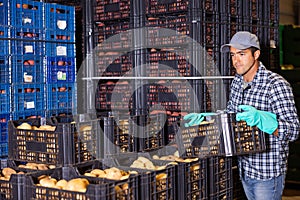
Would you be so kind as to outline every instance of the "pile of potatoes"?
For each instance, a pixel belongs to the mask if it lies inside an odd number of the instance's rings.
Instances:
[[[136,168],[152,170],[161,170],[166,168],[166,165],[159,166],[155,166],[152,161],[151,162],[148,158],[141,156],[140,156],[135,160],[134,160],[132,164],[129,166],[132,168]],[[169,163],[172,164],[177,164],[175,163]]]
[[[42,125],[38,127],[36,126],[32,126],[28,123],[25,122],[23,123],[18,126],[17,125],[17,129],[28,130],[40,130],[51,131],[55,131],[56,127],[57,126],[46,125]]]
[[[89,181],[87,179],[83,178],[75,178],[68,181],[64,179],[58,180],[47,175],[43,175],[39,177],[38,178],[38,183],[35,185],[40,186],[51,188],[61,189],[66,190],[85,193],[88,185],[89,185]]]
[[[153,155],[152,158],[156,160],[174,161],[177,162],[185,162],[189,163],[190,162],[196,161],[199,159],[197,158],[186,158],[184,159],[180,157],[178,151],[177,151],[172,155],[167,155],[163,156]]]
[[[12,174],[24,174],[24,172],[17,172],[13,169],[9,167],[5,167],[7,168],[3,168],[1,172],[0,179],[0,180],[4,180],[9,181]]]
[[[32,163],[28,162],[30,163],[22,164],[18,165],[19,168],[22,168],[36,170],[43,170],[54,169],[55,167],[55,165],[50,165],[39,163]]]
[[[90,172],[88,172],[84,173],[85,176],[96,177],[109,179],[114,180],[124,180],[129,178],[130,173],[128,172],[126,172],[115,167],[111,167],[103,170],[99,169],[94,169]]]

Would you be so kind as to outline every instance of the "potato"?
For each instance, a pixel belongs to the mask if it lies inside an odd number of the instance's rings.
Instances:
[[[32,126],[29,124],[25,122],[20,125],[16,127],[18,128],[16,129],[30,130],[32,130]]]

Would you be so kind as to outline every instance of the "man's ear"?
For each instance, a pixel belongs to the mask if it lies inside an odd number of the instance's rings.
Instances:
[[[259,57],[260,55],[260,50],[256,50],[254,53],[254,57],[256,61]]]

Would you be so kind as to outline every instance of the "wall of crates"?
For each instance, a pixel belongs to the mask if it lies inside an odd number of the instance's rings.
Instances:
[[[89,67],[94,72],[84,77],[102,77],[95,87],[96,91],[95,105],[84,105],[88,109],[94,106],[98,112],[117,110],[139,114],[161,111],[155,107],[162,107],[168,113],[170,140],[172,139],[172,123],[178,120],[187,113],[193,111],[199,112],[224,109],[228,99],[230,80],[229,76],[233,75],[234,71],[231,67],[229,55],[220,53],[220,46],[228,42],[236,31],[246,30],[255,33],[260,39],[263,57],[260,58],[267,68],[277,71],[279,67],[278,0],[248,0],[240,1],[232,0],[220,1],[208,0],[199,2],[192,0],[187,1],[175,0],[146,0],[138,2],[125,0],[109,1],[92,1],[93,20],[87,21],[93,28],[94,46],[88,45],[84,47],[91,53],[94,47],[99,49],[99,54],[95,53],[95,63]],[[144,38],[140,39],[140,49],[134,49],[134,40],[128,32],[135,28],[147,28]],[[155,81],[145,79],[134,81],[123,77],[158,77]],[[164,28],[176,31],[173,36],[157,29]],[[190,45],[190,40],[186,37],[190,38],[202,47],[200,50]],[[216,79],[194,78],[202,76],[220,76]],[[87,94],[93,93],[95,89],[90,90],[87,86]],[[224,91],[217,91],[220,87],[224,87]],[[192,62],[197,62],[198,66],[194,66]],[[161,67],[162,65],[170,67],[168,69]],[[176,77],[188,77],[180,80]],[[186,87],[186,80],[191,87]],[[119,35],[112,40],[111,36]],[[120,83],[117,77],[122,77]],[[161,77],[171,77],[169,80]],[[129,93],[134,89],[134,94]],[[141,65],[147,66],[141,69]],[[87,98],[84,102],[90,102]]]
[[[10,148],[8,153],[7,166],[27,174],[11,174],[10,179],[0,180],[0,197],[6,199],[165,199],[245,199],[239,183],[235,156],[265,150],[264,133],[241,122],[236,122],[234,115],[219,115],[210,123],[188,128],[179,123],[184,113],[195,111],[206,111],[224,106],[222,102],[212,101],[210,93],[224,82],[229,86],[230,81],[223,80],[225,76],[232,75],[228,59],[219,53],[220,44],[228,41],[236,29],[257,31],[263,39],[263,47],[271,51],[268,55],[275,52],[269,46],[270,42],[267,36],[274,30],[272,37],[276,38],[277,9],[278,3],[274,1],[262,1],[256,4],[255,1],[194,1],[174,0],[116,1],[100,0],[86,6],[93,10],[95,18],[88,25],[95,25],[91,35],[99,44],[117,33],[121,33],[117,39],[106,43],[99,56],[90,68],[94,73],[92,78],[103,77],[96,83],[97,89],[95,103],[98,113],[60,116],[49,114],[45,121],[38,118],[25,119],[20,117],[8,122]],[[171,50],[178,46],[185,47],[184,37],[180,34],[171,35],[149,28],[147,40],[156,46],[150,48],[130,50],[128,44],[132,38],[123,32],[132,28],[139,28],[145,26],[170,28],[193,38],[211,53],[215,65],[211,65],[211,60],[203,59],[205,66],[199,73],[187,60],[194,58],[189,48],[182,48],[175,52]],[[83,191],[63,189],[40,185],[41,175],[48,175],[57,180],[64,179],[84,178],[90,182]],[[152,82],[146,79],[137,81],[127,80],[118,81],[127,72],[134,77],[147,75],[165,77],[181,75],[188,80],[193,89],[184,87],[181,79],[160,80]],[[116,167],[122,170],[122,174],[127,176],[120,180],[115,180],[98,177],[85,176],[93,169],[105,170],[111,167]],[[150,160],[154,165],[160,167],[154,170],[135,168],[130,165],[141,156]],[[213,76],[216,69],[220,70],[223,78],[215,80],[191,79],[201,75]],[[257,8],[264,9],[263,19],[275,24],[255,24]],[[157,157],[182,155],[186,160],[177,160],[175,165]],[[162,124],[164,114],[150,108],[162,104],[168,115],[168,123]],[[130,116],[126,115],[117,115],[113,112],[107,115],[107,111],[112,111],[113,105],[121,112],[130,112]],[[49,49],[59,35],[50,31]],[[54,65],[61,56],[49,56],[49,65]],[[58,84],[44,81],[44,92],[54,92],[56,88],[47,90],[47,85]],[[126,93],[136,85],[141,86],[133,95]],[[160,68],[158,64],[171,65],[173,70],[166,68]],[[131,70],[142,64],[147,64],[147,68]],[[170,142],[176,142],[180,148],[174,150]],[[67,56],[58,61],[68,62],[73,60]],[[199,101],[200,109],[196,110],[192,103]],[[254,6],[250,15],[241,15]],[[245,25],[245,19],[254,20],[252,24]],[[30,129],[21,125],[25,122],[30,123]],[[191,99],[193,90],[197,95],[197,99]],[[47,130],[42,129],[42,123],[47,123]],[[176,93],[181,100],[176,99],[172,93]],[[31,85],[36,83],[22,83],[19,85]],[[180,134],[169,136],[172,131]],[[70,42],[61,42],[67,46]],[[217,94],[223,97],[229,94]],[[131,170],[137,172],[128,175]],[[159,35],[162,40],[155,40]],[[87,45],[87,53],[91,50]],[[199,159],[190,159],[195,156]],[[65,99],[57,94],[59,98]]]
[[[8,136],[7,132],[8,119],[24,119],[30,117],[41,117],[50,116],[62,113],[70,113],[75,106],[76,76],[75,32],[74,7],[27,0],[1,0],[0,5],[0,26],[1,24],[0,37],[1,52],[0,58],[1,72],[0,76],[1,100],[1,108],[0,112],[1,124],[1,146],[0,153],[1,157],[7,156],[8,151],[7,146]]]

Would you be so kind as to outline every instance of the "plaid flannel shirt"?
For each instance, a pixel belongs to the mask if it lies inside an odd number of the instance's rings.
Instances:
[[[242,175],[246,175],[251,178],[263,180],[273,178],[286,173],[287,167],[287,160],[289,149],[289,141],[293,141],[297,139],[299,132],[299,121],[295,105],[293,93],[289,83],[284,78],[277,74],[266,69],[264,65],[260,63],[259,69],[252,82],[243,90],[243,77],[239,75],[236,75],[231,85],[231,92],[226,111],[239,112],[238,106],[243,104],[252,106],[259,110],[268,111],[276,114],[278,121],[278,137],[272,135],[266,134],[266,145],[267,149],[266,152],[258,153],[239,157],[239,168]]]

